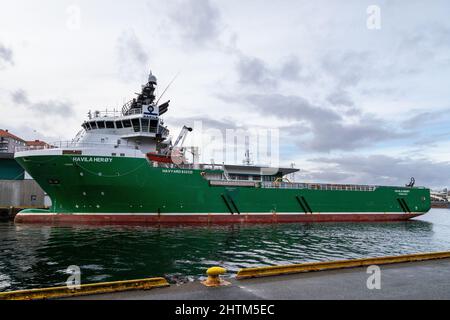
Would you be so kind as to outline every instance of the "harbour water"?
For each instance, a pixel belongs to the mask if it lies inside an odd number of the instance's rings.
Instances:
[[[173,283],[192,281],[204,276],[206,268],[217,265],[227,268],[231,274],[244,267],[250,267],[355,258],[450,250],[450,209],[433,209],[428,213],[411,221],[382,223],[321,223],[299,224],[231,225],[197,226],[49,226],[15,224],[11,222],[0,223],[0,291],[4,291],[64,285],[69,275],[66,268],[74,265],[80,267],[82,283],[87,283],[163,276]]]

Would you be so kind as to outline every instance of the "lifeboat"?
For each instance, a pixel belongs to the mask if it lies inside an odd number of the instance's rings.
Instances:
[[[156,162],[165,163],[173,163],[172,158],[170,155],[166,155],[153,153],[147,153],[146,156],[148,159],[148,160]]]

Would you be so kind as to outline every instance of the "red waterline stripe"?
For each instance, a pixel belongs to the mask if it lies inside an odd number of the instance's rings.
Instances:
[[[46,215],[32,214],[23,215],[19,214],[15,217],[15,222],[20,223],[56,223],[60,222],[65,223],[146,223],[152,224],[167,223],[192,223],[196,224],[213,223],[284,223],[307,222],[370,222],[393,221],[404,221],[422,214],[403,214],[405,213],[393,214],[389,214],[312,214],[284,215],[280,214],[266,215],[253,215],[239,214],[231,215],[227,214],[221,215],[127,215],[120,215],[88,214],[84,215],[80,214],[75,215],[67,214]]]

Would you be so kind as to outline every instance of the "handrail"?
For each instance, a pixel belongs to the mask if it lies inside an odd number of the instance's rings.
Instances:
[[[101,110],[91,111],[89,112],[88,121],[108,117],[114,118],[132,115],[141,114],[142,114],[142,109],[141,107],[137,108],[129,109],[131,108],[126,108],[127,106],[126,104],[121,111],[117,110],[116,108],[112,108],[112,110],[108,110],[108,108],[104,109],[106,110],[99,111]]]
[[[210,185],[218,185],[230,183],[240,184],[241,183],[246,184],[259,185],[263,188],[286,189],[304,189],[315,190],[354,191],[375,191],[378,186],[366,185],[357,185],[335,184],[306,183],[292,182],[287,183],[274,181],[275,182],[269,182],[265,181],[261,182],[253,180],[235,180],[215,179],[210,181]]]
[[[40,146],[16,146],[15,151],[16,152],[26,151],[33,150],[59,149],[70,148],[105,148],[132,149],[136,149],[136,145],[119,144],[107,143],[97,143],[83,142],[63,141],[60,141]]]
[[[99,111],[101,110],[89,111],[88,116],[88,121],[100,118],[109,117],[118,117],[122,115],[122,113],[118,110],[115,108],[105,108],[105,110]]]
[[[302,183],[288,182],[290,183],[282,182],[262,182],[261,185],[262,188],[270,188],[293,189],[308,189],[312,190],[343,191],[375,191],[378,186],[366,185],[339,184],[333,184],[311,183]]]
[[[133,100],[131,100],[129,101],[123,105],[122,109],[122,113],[123,115],[127,114],[130,109],[131,106],[133,102]]]

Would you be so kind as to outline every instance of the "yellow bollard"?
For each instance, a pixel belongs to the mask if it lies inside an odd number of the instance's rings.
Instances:
[[[208,279],[202,282],[203,285],[210,287],[225,286],[230,284],[230,283],[221,279],[219,275],[224,274],[228,271],[227,270],[221,267],[212,267],[207,270]]]

